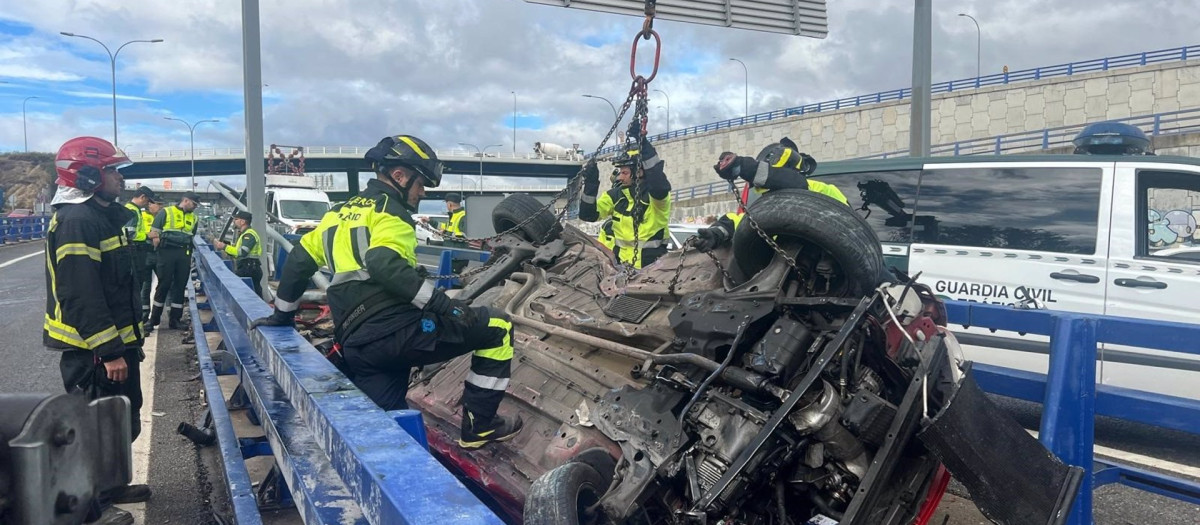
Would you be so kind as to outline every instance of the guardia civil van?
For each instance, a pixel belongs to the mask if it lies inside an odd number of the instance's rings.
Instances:
[[[887,263],[915,275],[946,299],[1200,324],[1200,235],[1196,234],[1200,211],[1200,158],[1141,155],[1077,155],[1065,154],[878,159],[821,163],[812,177],[837,186],[878,234]],[[1101,354],[1097,379],[1108,384],[1200,399],[1200,359],[1182,354],[1108,346]],[[973,360],[1045,373],[1048,345],[1044,337],[969,328],[956,330]]]

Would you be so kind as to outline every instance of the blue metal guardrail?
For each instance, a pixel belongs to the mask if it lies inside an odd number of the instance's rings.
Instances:
[[[930,150],[932,156],[993,155],[1039,151],[1060,147],[1070,146],[1073,139],[1087,124],[1077,124],[1001,135],[933,145]],[[1150,136],[1170,135],[1200,131],[1200,107],[1184,110],[1110,120],[1137,126]],[[680,199],[700,198],[728,192],[728,183],[722,181],[673,190],[673,201],[678,203]],[[906,149],[855,158],[851,160],[876,159],[907,155]]]
[[[1200,57],[1200,45],[1144,52],[1034,68],[956,80],[934,84],[930,89],[933,94],[953,92],[962,90],[1103,71],[1128,67],[1136,67],[1159,63],[1183,61]],[[807,114],[838,110],[911,98],[911,87],[891,90],[774,110],[768,112],[699,125],[650,136],[651,141],[665,140],[680,137]],[[600,154],[615,152],[615,145],[601,149]]]
[[[383,412],[293,329],[272,327],[246,332],[250,320],[271,314],[271,309],[242,281],[235,276],[207,243],[197,236],[194,260],[208,302],[197,304],[193,296],[190,306],[201,367],[211,411],[207,428],[214,432],[221,447],[233,509],[239,524],[261,522],[241,459],[248,456],[271,454],[276,466],[263,484],[284,501],[289,493],[305,523],[446,524],[498,524],[503,522],[427,452],[423,443],[423,425],[416,411]],[[239,374],[241,383],[229,401],[229,406],[248,409],[251,420],[261,424],[265,438],[236,440],[216,375]],[[205,332],[220,331],[225,352],[211,352],[204,338]],[[200,309],[212,310],[213,320],[205,326],[199,322]]]
[[[1039,374],[980,364],[974,366],[977,381],[984,390],[996,394],[1043,403],[1039,440],[1063,462],[1084,468],[1085,475],[1067,523],[1073,525],[1092,525],[1092,492],[1095,487],[1116,483],[1200,505],[1200,483],[1098,459],[1094,455],[1094,417],[1104,415],[1200,435],[1200,401],[1096,384],[1096,353],[1099,342],[1199,355],[1200,325],[1039,310],[1025,310],[955,301],[946,301],[950,323],[993,329],[1051,336],[1048,374]]]
[[[26,217],[0,217],[0,245],[44,238],[51,218],[47,215]]]

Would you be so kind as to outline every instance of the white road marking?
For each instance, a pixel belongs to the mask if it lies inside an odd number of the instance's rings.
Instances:
[[[6,267],[21,261],[35,256],[44,255],[44,252],[40,251],[36,252],[22,256],[4,263],[0,263],[0,268]]]
[[[1137,465],[1150,467],[1178,474],[1200,479],[1200,468],[1164,460],[1158,458],[1098,445],[1094,445],[1094,454]],[[1037,437],[1039,433],[1035,430],[1027,430],[1032,436]]]

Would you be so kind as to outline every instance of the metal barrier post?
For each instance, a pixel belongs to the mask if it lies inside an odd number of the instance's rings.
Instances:
[[[444,276],[453,274],[453,269],[452,264],[454,252],[453,250],[446,250],[441,253],[439,260],[438,275]],[[454,278],[442,278],[437,280],[436,287],[448,289],[453,285]]]
[[[1046,447],[1065,463],[1083,468],[1084,474],[1067,523],[1071,525],[1092,525],[1094,422],[1095,415],[1096,375],[1095,357],[1097,342],[1096,320],[1066,314],[1056,317],[1051,340],[1050,358],[1039,438]]]

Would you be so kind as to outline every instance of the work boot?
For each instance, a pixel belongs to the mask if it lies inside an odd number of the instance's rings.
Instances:
[[[464,407],[461,431],[461,438],[458,442],[459,446],[466,449],[477,449],[489,443],[506,441],[512,438],[523,427],[523,421],[519,419],[514,420],[498,415],[494,416],[486,425],[477,419]]]
[[[152,329],[154,327],[158,326],[160,322],[163,310],[163,307],[159,306],[154,306],[145,324]]]
[[[176,330],[183,329],[184,325],[181,321],[182,313],[182,309],[170,308],[168,328],[172,330]]]
[[[88,523],[88,525],[133,525],[135,521],[133,515],[129,512],[114,506],[109,505],[102,513],[100,517],[96,520]]]
[[[152,493],[148,485],[142,484],[126,485],[101,493],[100,498],[102,501],[119,504],[136,503],[144,502],[148,500]]]

